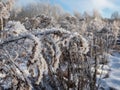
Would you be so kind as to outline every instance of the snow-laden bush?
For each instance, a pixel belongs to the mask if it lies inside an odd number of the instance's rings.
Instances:
[[[90,80],[88,76],[90,71],[89,71],[87,62],[86,55],[89,50],[88,42],[87,41],[83,36],[79,34],[74,32],[70,32],[63,29],[54,29],[56,28],[50,29],[46,29],[30,31],[27,31],[24,27],[20,22],[9,21],[6,25],[4,34],[8,35],[7,36],[6,38],[2,39],[2,42],[0,42],[0,65],[1,69],[0,80],[0,86],[5,89],[24,89],[28,90],[37,89],[42,89],[44,88],[48,90],[51,89],[63,89],[72,88],[74,89],[82,87],[82,81],[86,82],[84,83],[88,85]],[[87,86],[83,86],[84,89]]]
[[[1,2],[0,3],[0,17],[6,19],[8,19],[10,15],[8,10],[6,6]]]
[[[34,29],[41,28],[39,29],[44,29],[49,27],[49,29],[52,25],[51,26],[52,22],[51,18],[44,15],[38,15],[38,16],[31,18],[27,18],[26,16],[26,18],[23,23],[24,23],[25,28],[29,30]]]
[[[2,0],[0,2],[0,39],[1,37],[2,39],[3,35],[1,31],[3,30],[3,28],[5,25],[6,20],[9,18],[11,9],[13,5],[14,1],[15,0],[6,0],[8,1],[4,0],[6,1]]]
[[[18,21],[9,21],[6,25],[4,29],[4,32],[7,32],[4,34],[8,34],[5,36],[10,36],[8,37],[13,36],[18,36],[19,34],[27,32],[27,31],[24,26],[23,24],[22,24]]]

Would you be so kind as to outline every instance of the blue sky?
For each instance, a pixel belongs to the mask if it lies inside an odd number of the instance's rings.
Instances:
[[[85,11],[92,12],[93,9],[94,11],[94,9],[99,11],[102,15],[104,17],[109,17],[111,16],[111,12],[112,13],[115,11],[119,11],[120,9],[120,0],[19,0],[19,4],[20,3],[23,5],[25,5],[30,2],[42,1],[46,1],[51,3],[53,4],[57,4],[62,7],[65,11],[72,13],[75,11],[77,11],[81,13],[83,13]]]

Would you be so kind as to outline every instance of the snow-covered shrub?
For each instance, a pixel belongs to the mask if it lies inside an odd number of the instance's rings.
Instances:
[[[7,7],[2,3],[4,2],[0,2],[0,17],[6,19],[8,19],[10,15],[8,10]]]
[[[42,28],[46,29],[44,28],[50,28],[50,27],[52,23],[51,18],[48,17],[44,15],[39,15],[35,17],[28,19],[30,18],[26,18],[24,22],[23,22],[26,29],[30,30],[31,29],[38,29],[36,28],[44,29]]]
[[[17,36],[21,34],[22,33],[28,32],[27,31],[24,26],[23,24],[22,24],[18,21],[9,21],[6,25],[4,29],[4,30],[6,33],[5,32],[6,36],[10,37],[8,36]]]
[[[9,18],[11,9],[13,5],[14,1],[15,0],[7,0],[7,2],[6,2],[2,0],[0,2],[0,31],[2,31],[4,26],[5,26],[5,21]],[[4,37],[3,36],[2,32],[0,32],[0,38]]]
[[[76,30],[77,32],[78,26],[78,21],[76,17],[72,16],[71,15],[66,13],[67,14],[62,14],[64,15],[60,16],[57,22],[60,26],[60,28],[66,29],[67,30],[72,31]]]
[[[85,84],[89,84],[90,79],[86,76],[91,73],[87,73],[85,72],[90,72],[88,68],[88,64],[85,62],[87,62],[85,58],[86,55],[89,50],[88,42],[87,41],[83,36],[78,34],[79,33],[70,32],[63,29],[51,29],[46,30],[42,29],[44,30],[37,30],[30,32],[26,32],[26,33],[15,36],[14,36],[14,32],[11,32],[11,33],[13,36],[12,38],[8,37],[4,39],[3,40],[0,44],[0,49],[1,69],[2,67],[1,75],[0,80],[1,78],[1,87],[5,89],[11,88],[12,89],[18,89],[16,88],[23,89],[28,89],[32,90],[34,88],[40,89],[44,88],[48,90],[51,88],[52,89],[61,89],[74,88],[72,89],[80,88],[79,86],[80,84],[82,88],[82,81],[86,82],[85,83]],[[21,28],[17,27],[16,26],[16,30]],[[11,31],[13,30],[14,31],[14,27],[13,29],[11,27]],[[6,80],[4,80],[4,77],[6,77]],[[87,88],[84,85],[83,88]],[[49,79],[49,81],[45,81]]]

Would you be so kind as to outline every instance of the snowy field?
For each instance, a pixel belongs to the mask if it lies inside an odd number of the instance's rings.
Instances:
[[[108,65],[104,68],[103,67],[103,72],[105,72],[106,70],[107,74],[106,76],[108,77],[104,77],[104,78],[100,80],[102,88],[103,87],[104,87],[104,90],[120,90],[120,54],[116,52],[111,55],[109,55],[109,61]],[[103,90],[103,89],[99,89],[102,90]]]

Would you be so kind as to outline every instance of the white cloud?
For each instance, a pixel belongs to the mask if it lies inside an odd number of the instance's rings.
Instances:
[[[116,5],[110,0],[91,0],[92,4],[93,4],[93,8],[100,9],[101,10],[107,8],[112,9],[116,9]]]
[[[104,10],[107,9],[111,10],[112,11],[118,11],[120,8],[120,6],[118,5],[116,5],[115,0],[59,0],[66,5],[72,10],[76,10],[81,12],[86,11],[92,11],[94,9],[98,10],[99,12],[104,13]]]

